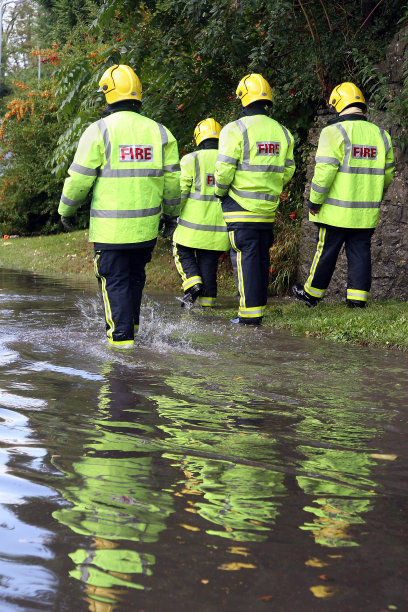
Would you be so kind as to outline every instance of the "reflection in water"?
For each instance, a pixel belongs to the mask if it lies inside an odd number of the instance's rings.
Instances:
[[[159,426],[167,435],[170,442],[178,447],[194,449],[197,454],[208,451],[220,460],[184,455],[164,454],[180,468],[186,477],[183,484],[186,495],[196,495],[195,501],[189,504],[207,522],[206,533],[238,541],[263,541],[276,518],[281,498],[285,491],[283,474],[251,466],[240,464],[239,460],[227,460],[234,457],[276,460],[273,437],[261,437],[262,420],[258,411],[252,404],[259,405],[259,398],[253,393],[243,392],[239,384],[232,385],[226,371],[214,369],[212,372],[193,378],[178,373],[164,380],[171,390],[170,394],[154,397],[160,415],[168,424]]]
[[[143,328],[134,351],[111,351],[101,340],[98,296],[26,275],[1,275],[4,287],[0,307],[4,333],[0,341],[0,609],[116,612],[169,610],[205,612],[256,610],[269,605],[271,609],[316,611],[316,598],[330,598],[330,611],[405,609],[406,526],[408,466],[405,441],[408,391],[404,384],[407,356],[340,347],[266,330],[230,329],[228,323],[197,310],[181,314],[175,300],[160,298],[145,300],[142,311]]]
[[[64,489],[63,495],[73,506],[53,512],[53,517],[77,533],[91,536],[90,547],[69,554],[76,567],[70,572],[71,576],[85,583],[92,610],[113,610],[112,605],[120,601],[126,588],[145,589],[143,577],[151,575],[155,560],[154,555],[144,552],[142,543],[157,542],[160,532],[166,528],[166,519],[173,510],[171,496],[160,488],[153,456],[146,455],[146,447],[133,436],[138,434],[147,435],[152,433],[152,428],[137,421],[138,395],[128,389],[121,378],[121,369],[117,364],[107,362],[101,370],[105,381],[99,393],[97,414],[91,418],[90,429],[96,431],[96,440],[86,442],[82,458],[72,464],[72,470],[66,475],[75,481]],[[100,603],[95,609],[95,601]],[[138,546],[130,548],[129,544]]]

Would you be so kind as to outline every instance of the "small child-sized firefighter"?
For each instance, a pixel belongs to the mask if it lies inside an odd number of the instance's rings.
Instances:
[[[194,140],[197,147],[195,151],[184,156],[181,160],[181,212],[173,238],[173,255],[176,267],[181,278],[184,296],[181,300],[181,306],[191,306],[197,299],[201,306],[210,307],[214,305],[217,293],[217,271],[218,261],[222,253],[229,250],[230,246],[227,229],[219,200],[214,194],[215,179],[214,175],[215,165],[218,153],[218,143],[221,125],[212,118],[208,118],[197,124],[194,133]]]

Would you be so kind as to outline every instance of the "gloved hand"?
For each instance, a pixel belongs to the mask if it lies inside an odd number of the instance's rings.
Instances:
[[[61,224],[62,224],[65,231],[68,232],[74,231],[75,228],[73,223],[71,219],[63,216],[61,216]]]
[[[320,211],[321,205],[313,203],[309,200],[308,201],[308,205],[309,211],[314,217]]]
[[[171,217],[168,215],[162,214],[160,218],[159,225],[159,233],[163,229],[162,233],[162,237],[171,239],[177,226],[177,217]]]

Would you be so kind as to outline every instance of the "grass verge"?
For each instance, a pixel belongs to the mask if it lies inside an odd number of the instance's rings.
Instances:
[[[408,303],[396,300],[385,301],[369,302],[365,309],[348,309],[344,304],[336,303],[323,303],[313,308],[309,308],[300,303],[270,303],[267,308],[263,323],[276,329],[288,329],[294,334],[309,337],[323,338],[337,342],[365,346],[379,347],[408,351]],[[222,316],[229,317],[236,317],[236,311],[223,311]]]
[[[268,306],[263,324],[279,329],[288,329],[293,333],[310,337],[325,338],[336,342],[403,350],[408,350],[408,303],[395,300],[369,302],[367,309],[347,309],[344,304],[324,302],[311,310],[302,304],[292,302],[284,303],[273,302]],[[77,231],[68,234],[64,233],[55,235],[23,238],[0,239],[0,265],[4,267],[31,271],[45,275],[61,277],[80,276],[84,278],[94,278],[93,263],[93,246],[88,243],[88,235],[86,231]],[[146,288],[155,291],[163,291],[181,294],[180,281],[172,257],[171,243],[159,237],[157,245],[153,253],[152,263],[148,264]],[[235,295],[236,291],[229,257],[220,261],[218,275],[219,295]],[[236,316],[236,310],[220,310],[216,313],[227,318]]]

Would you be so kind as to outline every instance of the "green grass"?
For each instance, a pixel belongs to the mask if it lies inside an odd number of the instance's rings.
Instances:
[[[340,343],[346,343],[364,346],[383,347],[391,349],[408,350],[408,302],[393,300],[369,302],[365,309],[347,309],[345,304],[335,303],[323,303],[313,308],[308,308],[304,304],[292,302],[288,303],[270,303],[267,308],[263,323],[276,329],[288,329],[294,334],[331,340]],[[225,311],[221,314],[226,317],[236,316],[236,311]]]
[[[82,230],[75,232],[44,236],[13,238],[6,240],[0,238],[0,265],[7,268],[32,271],[40,274],[61,277],[79,276],[90,279],[94,279],[93,256],[93,245],[88,242],[88,231]],[[165,291],[173,293],[182,293],[180,279],[173,261],[171,241],[159,237],[152,258],[146,269],[147,277],[146,288],[157,291]],[[218,272],[219,295],[228,295],[235,291],[233,275],[229,257],[220,261]]]
[[[287,329],[296,334],[331,340],[336,342],[404,350],[408,350],[408,302],[394,300],[369,302],[366,309],[347,309],[344,304],[323,302],[311,310],[302,304],[287,300],[287,303],[272,301],[268,305],[264,319],[264,324],[277,329]],[[48,276],[94,278],[93,263],[93,247],[88,242],[88,233],[82,230],[70,233],[24,238],[0,239],[0,265],[4,267],[31,271]],[[171,243],[159,237],[151,262],[147,268],[147,289],[181,294],[180,280],[173,262]],[[218,275],[219,295],[235,295],[236,291],[229,257],[220,261]],[[215,310],[220,316],[231,317],[236,316],[236,311]]]

